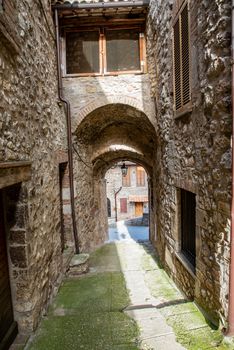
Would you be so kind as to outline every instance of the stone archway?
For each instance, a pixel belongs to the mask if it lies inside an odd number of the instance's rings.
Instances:
[[[150,188],[157,189],[155,184],[157,167],[155,163],[157,146],[156,143],[156,131],[149,118],[143,111],[126,104],[117,103],[102,106],[89,113],[84,117],[74,133],[73,143],[74,147],[74,175],[76,183],[77,201],[76,199],[77,219],[77,223],[79,235],[79,242],[81,251],[90,251],[96,246],[104,242],[107,237],[106,193],[105,180],[105,174],[108,168],[119,160],[126,159],[130,160],[142,165],[146,170],[150,179]],[[152,230],[154,226],[155,211],[152,204],[151,208]]]

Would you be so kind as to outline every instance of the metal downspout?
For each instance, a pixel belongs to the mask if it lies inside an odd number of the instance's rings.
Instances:
[[[76,224],[75,206],[74,195],[74,187],[73,164],[72,143],[71,120],[71,114],[70,103],[63,95],[62,81],[61,72],[61,61],[60,57],[61,57],[60,45],[59,30],[59,25],[58,12],[55,8],[55,21],[56,37],[57,55],[58,77],[58,90],[59,98],[65,105],[66,114],[67,130],[68,153],[69,178],[70,191],[71,209],[72,218],[73,232],[75,244],[75,248],[77,255],[79,252],[79,246],[77,229]]]
[[[122,187],[122,185],[115,193],[115,221],[117,222],[118,221],[117,206],[117,196],[120,191],[121,191]]]
[[[233,151],[234,143],[234,110],[233,106],[234,100],[234,47],[234,0],[232,0],[232,122],[233,126],[232,133],[232,195],[231,218],[231,224],[230,247],[230,261],[229,284],[229,297],[228,318],[228,326],[226,336],[234,336],[234,149]]]

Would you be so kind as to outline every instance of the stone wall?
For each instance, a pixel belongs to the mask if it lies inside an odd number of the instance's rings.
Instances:
[[[193,296],[199,305],[203,307],[214,320],[219,318],[226,319],[227,314],[230,231],[231,177],[231,150],[230,146],[231,128],[231,86],[230,43],[231,21],[230,2],[217,0],[211,2],[204,0],[190,0],[191,29],[191,62],[192,100],[193,107],[191,113],[175,120],[173,109],[172,40],[173,29],[172,24],[174,11],[178,1],[168,0],[164,1],[151,1],[147,27],[147,46],[148,64],[151,81],[151,92],[156,102],[160,171],[159,181],[160,189],[160,199],[157,205],[157,238],[154,243],[167,268],[189,298]],[[178,259],[180,252],[180,229],[178,221],[178,195],[180,187],[196,194],[196,253],[197,257],[195,282],[191,272],[187,266],[187,273],[183,273],[184,266]],[[166,249],[170,252],[174,266],[170,266],[165,257]]]
[[[74,130],[74,133],[81,122],[88,114],[96,109],[109,104],[116,103],[121,103],[132,106],[140,110],[144,111],[149,118],[153,125],[155,125],[155,116],[154,105],[150,93],[149,76],[146,74],[125,74],[117,76],[93,77],[81,77],[63,78],[63,83],[65,94],[71,103],[73,132]]]
[[[9,248],[9,255],[11,282],[13,293],[14,316],[21,332],[29,332],[35,328],[50,299],[58,286],[61,270],[60,209],[59,182],[59,152],[66,149],[66,121],[63,108],[58,101],[57,75],[54,27],[48,1],[41,1],[18,0],[12,2],[14,10],[14,25],[13,32],[18,34],[12,39],[10,27],[3,27],[5,12],[0,13],[0,87],[0,162],[19,161],[31,161],[31,179],[17,186],[17,192],[14,186],[5,188],[5,209],[7,213],[7,240]],[[13,184],[10,182],[4,186]]]

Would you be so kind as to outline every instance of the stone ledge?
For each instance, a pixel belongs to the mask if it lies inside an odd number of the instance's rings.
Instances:
[[[74,276],[82,274],[88,272],[89,268],[89,254],[77,254],[76,256],[75,254],[71,260],[67,273],[71,276]]]
[[[195,281],[196,277],[195,272],[193,268],[193,267],[190,262],[186,259],[182,253],[176,252],[175,251],[175,255],[177,259],[184,267]]]

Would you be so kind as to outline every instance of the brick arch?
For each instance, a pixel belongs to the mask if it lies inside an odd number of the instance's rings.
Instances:
[[[149,106],[144,107],[142,103],[139,100],[132,97],[122,96],[124,95],[120,95],[116,96],[101,97],[100,99],[96,99],[87,104],[82,108],[80,110],[72,122],[72,131],[75,132],[75,131],[85,118],[87,116],[94,111],[99,108],[107,106],[107,105],[116,104],[126,105],[131,107],[135,109],[141,113],[145,114],[148,118],[150,120],[152,116],[152,110],[150,110]]]

